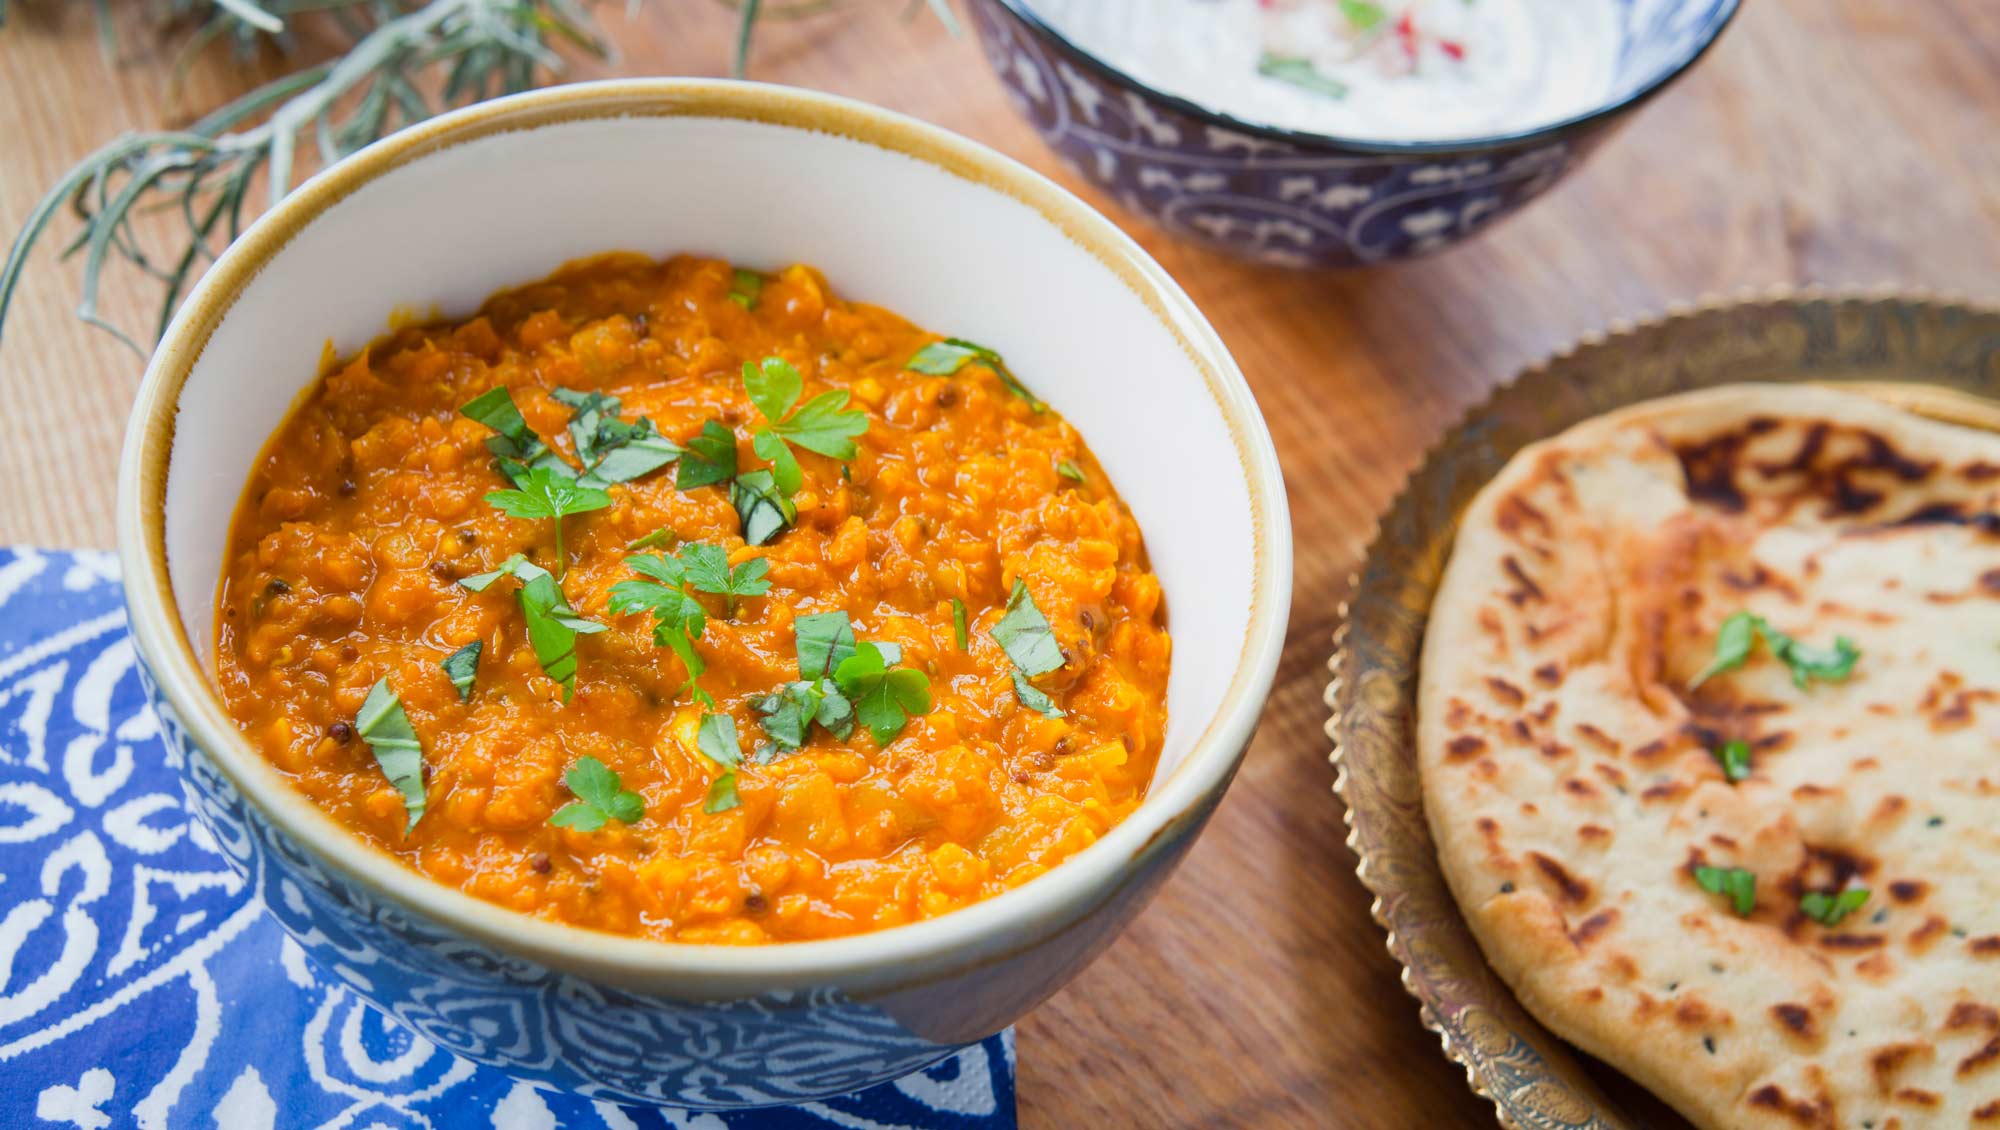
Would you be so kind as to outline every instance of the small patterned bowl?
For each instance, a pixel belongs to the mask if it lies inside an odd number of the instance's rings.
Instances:
[[[1586,113],[1532,129],[1476,139],[1412,142],[1370,142],[1246,122],[1150,87],[1075,45],[1034,13],[1032,0],[969,0],[989,60],[1018,109],[1075,172],[1174,235],[1254,261],[1296,267],[1355,267],[1391,261],[1443,249],[1517,209],[1553,185],[1636,108],[1695,63],[1733,18],[1740,0],[1621,0],[1623,31],[1612,96]]]

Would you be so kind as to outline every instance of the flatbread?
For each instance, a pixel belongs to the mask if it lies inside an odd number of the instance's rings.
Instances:
[[[1427,626],[1417,729],[1426,808],[1445,874],[1492,966],[1548,1028],[1628,1074],[1703,1127],[2000,1127],[2000,436],[1919,418],[1865,397],[1812,387],[1741,385],[1659,400],[1594,419],[1518,454],[1467,510]],[[1849,638],[1861,653],[1845,681],[1814,679],[1804,689],[1761,639],[1743,665],[1688,688],[1712,657],[1725,618],[1747,610],[1808,646]],[[1758,901],[1747,919],[1696,882],[1695,865],[1754,871]],[[1802,893],[1869,888],[1862,908],[1830,927],[1801,912]],[[1713,751],[1732,738],[1752,747],[1752,775],[1731,785]]]

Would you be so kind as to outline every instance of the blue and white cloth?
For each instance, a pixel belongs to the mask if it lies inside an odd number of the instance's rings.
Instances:
[[[254,901],[191,815],[139,683],[112,555],[0,549],[0,1127],[268,1129],[283,1127],[538,1130],[744,1130],[767,1127],[788,1130],[1011,1130],[1015,1125],[1014,1056],[1011,1030],[902,1080],[839,1099],[793,1108],[717,1115],[618,1106],[542,1091],[457,1058],[387,1019],[320,972]]]

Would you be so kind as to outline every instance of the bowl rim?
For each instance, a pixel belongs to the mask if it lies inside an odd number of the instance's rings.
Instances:
[[[932,978],[925,970],[991,964],[1036,945],[1106,905],[1147,858],[1200,824],[1243,758],[1276,672],[1289,612],[1292,560],[1288,507],[1275,448],[1248,385],[1219,336],[1171,276],[1113,223],[1056,183],[995,150],[933,125],[858,101],[795,88],[727,79],[612,79],[553,87],[472,105],[400,131],[323,170],[277,204],[231,245],[194,287],[161,340],[136,393],[119,469],[118,547],[133,639],[193,744],[201,746],[248,806],[311,852],[319,864],[409,913],[494,949],[588,976],[648,983],[700,977],[699,997],[722,997],[751,988]],[[839,938],[747,947],[658,941],[533,918],[436,881],[354,836],[290,785],[229,719],[180,619],[167,562],[164,500],[181,392],[211,336],[248,283],[307,226],[361,187],[429,155],[502,133],[633,116],[721,119],[829,134],[915,160],[1023,203],[1115,274],[1175,338],[1200,374],[1236,449],[1252,509],[1253,559],[1247,632],[1227,689],[1181,765],[1153,784],[1140,806],[1091,846],[1022,886],[940,917]]]
[[[1075,55],[1098,76],[1201,121],[1235,131],[1310,149],[1330,148],[1365,154],[1410,156],[1476,153],[1531,144],[1562,135],[1639,107],[1693,67],[1715,43],[1741,10],[1742,0],[1724,0],[1720,14],[1680,59],[1625,95],[1585,111],[1544,124],[1503,133],[1420,140],[1366,139],[1273,125],[1239,117],[1153,86],[1076,43],[1033,10],[1030,0],[992,0],[1025,26]]]

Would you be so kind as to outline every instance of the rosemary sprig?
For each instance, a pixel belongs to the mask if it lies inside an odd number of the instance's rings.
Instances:
[[[285,28],[283,13],[335,7],[351,19],[363,11],[374,15],[345,55],[267,83],[181,130],[126,134],[101,148],[63,176],[30,213],[0,270],[0,332],[30,251],[47,232],[57,212],[68,201],[83,226],[62,254],[84,253],[83,286],[77,315],[144,354],[139,342],[100,316],[97,305],[102,271],[114,252],[165,284],[154,338],[163,333],[185,288],[202,265],[242,231],[254,180],[263,174],[270,204],[290,191],[300,137],[309,131],[322,162],[331,163],[401,126],[421,121],[441,109],[533,87],[538,72],[558,72],[564,63],[551,44],[559,37],[600,58],[609,52],[577,0],[427,0],[421,3],[291,0],[283,4],[217,0],[199,36]],[[167,263],[155,263],[142,249],[132,221],[154,201],[178,206],[186,226],[186,246]],[[444,75],[442,95],[435,106],[422,92],[427,76]]]

